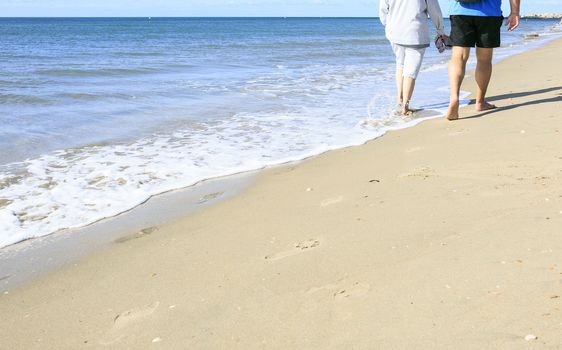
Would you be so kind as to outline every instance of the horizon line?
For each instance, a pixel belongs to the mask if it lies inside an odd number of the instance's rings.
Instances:
[[[267,18],[272,19],[305,19],[309,18],[322,19],[322,18],[329,19],[377,19],[381,17],[377,16],[148,16],[143,16],[0,16],[0,19],[31,19],[35,18],[52,19],[62,19],[66,18],[83,19],[99,19],[120,18],[143,19],[149,18],[152,19],[164,18],[181,19],[185,19],[189,18],[196,19],[212,18],[237,19]],[[550,18],[535,18],[536,13],[521,15],[521,18],[552,19]],[[446,20],[449,16],[442,17]]]
[[[0,16],[0,18],[282,18],[280,19],[287,18],[380,18],[377,16]]]

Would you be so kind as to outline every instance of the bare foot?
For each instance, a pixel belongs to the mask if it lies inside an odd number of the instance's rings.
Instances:
[[[403,104],[402,109],[402,116],[410,116],[414,114],[415,110],[411,109],[409,106],[409,102],[407,102]]]
[[[446,115],[447,120],[451,121],[459,119],[459,102],[457,101],[451,101],[447,112]]]
[[[415,110],[409,109],[403,109],[401,115],[405,117],[407,117],[412,116],[415,112]]]
[[[475,109],[477,112],[481,112],[489,110],[495,109],[498,107],[485,101],[483,102],[477,102],[476,105]]]

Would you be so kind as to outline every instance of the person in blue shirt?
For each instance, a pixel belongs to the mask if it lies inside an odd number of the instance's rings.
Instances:
[[[492,67],[493,49],[500,46],[500,31],[503,21],[501,6],[501,0],[450,0],[449,12],[451,21],[451,34],[450,38],[453,46],[451,60],[449,66],[450,94],[450,105],[446,116],[448,120],[455,120],[459,118],[459,97],[461,84],[465,75],[466,65],[472,47],[476,47],[477,64],[475,74],[475,79],[477,84],[476,97],[476,111],[480,112],[497,108],[485,100],[486,93],[492,74]],[[520,22],[520,0],[510,0],[511,12],[504,23],[510,31],[516,29]]]

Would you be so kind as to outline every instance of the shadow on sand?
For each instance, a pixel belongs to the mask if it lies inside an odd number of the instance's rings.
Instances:
[[[483,117],[488,115],[502,111],[510,110],[526,106],[548,103],[558,102],[562,102],[562,93],[557,93],[555,97],[546,98],[529,101],[496,108],[496,109],[486,111],[470,116],[461,118],[458,120],[464,120]],[[525,92],[519,92],[500,95],[488,97],[486,100],[489,102],[500,101],[516,98],[526,97],[534,95],[543,94],[557,91],[562,90],[562,86],[554,87]],[[470,105],[474,104],[476,100],[471,100]]]

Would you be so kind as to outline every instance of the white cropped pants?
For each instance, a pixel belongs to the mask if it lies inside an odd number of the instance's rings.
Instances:
[[[397,69],[403,69],[403,77],[409,77],[413,79],[416,79],[420,70],[426,48],[425,47],[419,48],[407,46],[391,43],[394,53],[396,57],[396,65]]]

